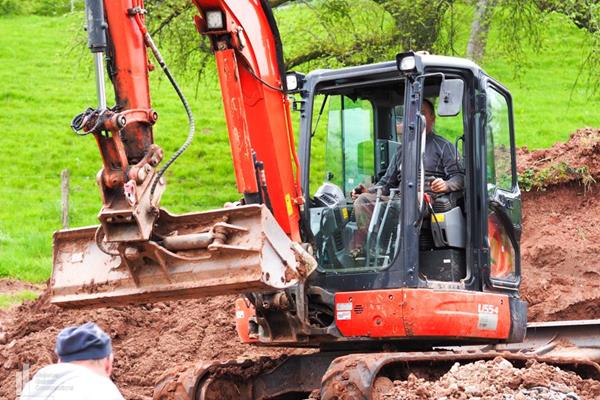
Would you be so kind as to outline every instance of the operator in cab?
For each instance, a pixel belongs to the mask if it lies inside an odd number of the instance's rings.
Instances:
[[[435,126],[435,111],[433,103],[429,99],[424,99],[422,105],[421,112],[424,116],[426,121],[426,141],[423,161],[426,177],[433,175],[434,179],[426,186],[425,191],[435,193],[445,193],[462,190],[464,186],[464,174],[461,169],[455,146],[446,139],[436,134],[434,130]],[[373,213],[377,190],[381,188],[383,196],[388,196],[391,189],[400,187],[401,179],[402,147],[398,146],[398,150],[391,160],[383,177],[374,185],[368,188],[361,184],[354,189],[351,194],[354,204],[354,210],[358,229],[354,237],[354,246],[356,250],[360,249],[366,237],[371,217]],[[397,133],[402,134],[402,122],[396,124]]]

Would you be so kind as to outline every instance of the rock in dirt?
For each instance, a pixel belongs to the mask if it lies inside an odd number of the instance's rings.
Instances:
[[[584,379],[572,372],[564,371],[558,368],[541,363],[531,361],[521,368],[512,366],[507,360],[500,358],[488,361],[481,361],[454,367],[438,379],[431,379],[410,374],[407,379],[394,381],[394,387],[389,391],[380,395],[379,400],[473,399],[490,400],[595,400],[600,399],[600,382],[589,379]]]

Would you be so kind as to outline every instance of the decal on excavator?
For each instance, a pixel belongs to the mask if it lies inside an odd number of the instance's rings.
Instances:
[[[491,304],[478,304],[478,328],[482,330],[496,330],[498,325],[498,314],[499,312],[498,307]]]
[[[352,313],[352,303],[350,302],[348,303],[340,303],[336,304],[336,319],[339,320],[351,320],[352,318],[351,311]]]

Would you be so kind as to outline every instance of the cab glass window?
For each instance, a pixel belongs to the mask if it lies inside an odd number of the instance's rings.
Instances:
[[[315,100],[315,111],[313,117],[313,130],[314,134],[311,149],[311,187],[313,192],[324,182],[336,183],[343,191],[347,196],[358,184],[371,185],[375,167],[374,152],[374,124],[373,107],[370,101],[358,98],[354,99],[339,95],[317,96]]]
[[[511,137],[508,102],[504,95],[491,86],[487,90],[487,117],[486,124],[487,160],[487,172],[488,190],[496,187],[504,190],[511,191],[514,185],[514,178],[512,166]]]
[[[310,190],[312,195],[310,213],[310,226],[314,236],[315,251],[321,270],[341,272],[353,272],[386,268],[395,256],[399,245],[399,216],[400,202],[398,197],[375,195],[356,204],[351,197],[351,191],[360,184],[370,188],[374,183],[375,167],[376,120],[375,107],[370,100],[359,95],[350,97],[339,94],[322,94],[315,96],[313,105],[310,168]],[[396,129],[396,120],[402,117],[400,109],[392,111],[388,104],[384,111],[378,111],[387,118],[380,118],[379,128],[386,131]]]

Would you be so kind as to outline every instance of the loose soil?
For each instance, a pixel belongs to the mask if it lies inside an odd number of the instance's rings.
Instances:
[[[530,175],[539,177],[531,191],[523,193],[523,234],[521,239],[523,283],[520,294],[529,302],[529,321],[543,321],[573,319],[600,319],[600,187],[594,182],[600,182],[600,129],[587,129],[576,131],[568,142],[558,144],[551,148],[530,152],[523,148],[519,153],[518,165],[521,175],[528,170]]]
[[[34,373],[43,366],[56,361],[54,350],[55,337],[63,327],[94,321],[112,337],[115,356],[114,378],[126,399],[146,399],[151,398],[155,380],[167,369],[183,363],[191,363],[198,360],[253,358],[259,355],[277,356],[283,353],[292,354],[299,351],[250,347],[241,344],[237,337],[233,318],[235,297],[218,297],[210,299],[170,302],[147,305],[87,310],[64,310],[49,304],[46,295],[34,302],[28,302],[13,309],[10,318],[5,317],[0,323],[7,335],[4,343],[0,345],[0,399],[15,399],[16,377],[26,363],[30,365],[30,372]]]
[[[257,348],[240,344],[235,331],[233,297],[228,297],[89,310],[63,310],[49,304],[45,294],[35,302],[28,302],[0,315],[0,399],[15,399],[16,377],[26,363],[31,366],[30,373],[34,373],[43,366],[56,361],[53,349],[56,334],[66,326],[94,320],[112,336],[116,356],[114,378],[127,399],[150,399],[155,380],[168,368],[198,360],[252,358],[262,355],[270,356],[299,353],[303,350]],[[523,193],[524,228],[522,242],[523,297],[530,303],[529,318],[533,321],[600,318],[600,270],[597,259],[600,252],[600,202],[594,180],[600,182],[600,130],[584,129],[574,133],[568,143],[558,145],[550,149],[531,152],[524,149],[519,152],[520,171],[528,174],[535,183],[530,192]],[[552,367],[534,363],[523,369],[491,362],[479,362],[454,369],[437,381],[428,381],[415,377],[394,384],[394,388],[386,399],[468,398],[473,397],[494,398],[489,390],[511,390],[504,399],[562,399],[561,395],[573,390],[582,398],[600,398],[597,382],[586,382],[571,374]],[[0,292],[11,290],[21,284],[0,281]],[[551,165],[562,165],[553,170]]]
[[[421,377],[411,374],[404,380],[393,382],[393,388],[380,396],[378,400],[417,400],[440,399],[519,400],[597,400],[600,396],[600,382],[589,379],[583,379],[574,373],[561,370],[555,367],[533,361],[528,363],[524,368],[517,368],[508,361],[500,358],[488,361],[480,361],[464,365],[455,364],[450,371],[437,380],[431,380],[426,377]]]

